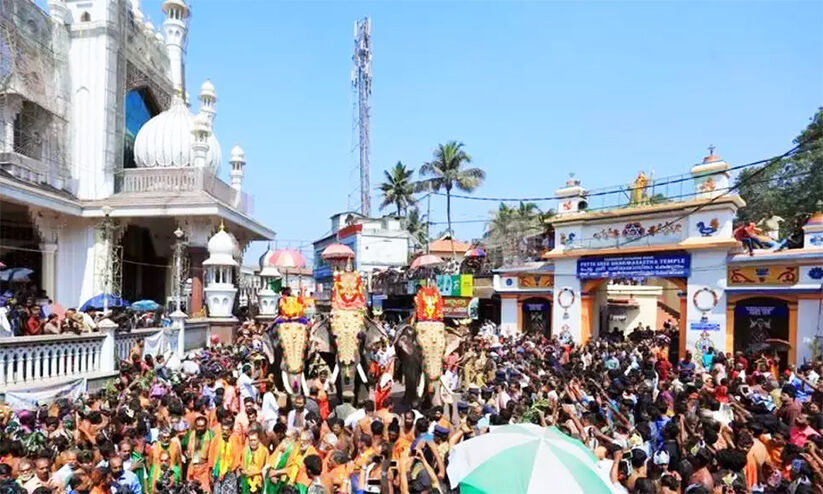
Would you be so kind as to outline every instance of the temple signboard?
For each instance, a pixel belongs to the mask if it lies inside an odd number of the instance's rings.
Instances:
[[[664,254],[629,256],[599,256],[585,257],[578,260],[577,273],[579,279],[633,278],[645,278],[688,277],[690,273],[691,258],[689,253],[679,253],[675,254]]]

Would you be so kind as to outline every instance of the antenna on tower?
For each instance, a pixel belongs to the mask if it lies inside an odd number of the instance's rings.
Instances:
[[[359,145],[361,213],[365,216],[370,216],[369,154],[369,101],[371,93],[372,77],[371,65],[372,55],[371,48],[370,19],[366,17],[355,22],[354,29],[354,43],[352,83],[357,93],[357,102],[358,110],[356,118],[356,122],[359,129]]]

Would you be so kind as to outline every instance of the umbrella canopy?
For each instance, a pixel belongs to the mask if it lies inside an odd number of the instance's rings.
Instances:
[[[34,271],[28,268],[11,268],[1,271],[0,272],[0,280],[7,282],[18,281],[27,281],[29,277]]]
[[[145,299],[141,300],[135,302],[131,304],[131,308],[136,311],[154,311],[160,308],[160,304],[152,300]]]
[[[274,266],[284,268],[298,268],[307,266],[304,256],[299,251],[291,249],[283,249],[273,252],[269,259],[269,263]]]
[[[0,270],[5,269],[6,267],[6,266],[1,260],[0,262]]]
[[[81,311],[85,311],[90,308],[94,308],[98,309],[106,306],[110,307],[125,307],[129,305],[128,302],[121,298],[111,294],[99,294],[86,301],[80,308]]]
[[[430,267],[439,266],[445,264],[445,261],[441,258],[435,255],[431,254],[426,254],[418,257],[413,261],[410,267],[412,269],[416,269],[426,267]]]
[[[526,494],[547,492],[547,486],[551,486],[551,492],[565,493],[613,493],[608,477],[596,467],[597,459],[583,443],[564,434],[555,427],[543,428],[534,424],[516,424],[493,428],[490,433],[478,436],[458,444],[451,450],[447,472],[452,485],[459,484],[461,494],[514,492]]]
[[[354,251],[348,246],[338,243],[334,243],[326,247],[321,254],[321,257],[325,260],[342,260],[353,259],[355,255]]]
[[[465,257],[470,258],[479,258],[486,257],[486,253],[485,250],[479,247],[478,247],[470,249],[465,252]]]

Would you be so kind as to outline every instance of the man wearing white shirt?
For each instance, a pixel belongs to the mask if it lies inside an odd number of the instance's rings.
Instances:
[[[287,432],[297,431],[302,430],[305,426],[305,418],[308,412],[305,408],[305,396],[299,395],[294,398],[294,408],[288,413],[287,420]]]

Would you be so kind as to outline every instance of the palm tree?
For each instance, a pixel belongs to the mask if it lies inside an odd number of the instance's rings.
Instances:
[[[385,207],[393,204],[396,208],[397,216],[402,216],[402,214],[413,202],[414,184],[411,179],[415,171],[406,168],[399,160],[391,170],[384,170],[384,174],[386,181],[380,184],[378,188],[383,193],[383,200],[380,206],[381,211]]]
[[[447,203],[447,220],[449,234],[454,235],[451,220],[451,195],[453,188],[466,192],[472,192],[482,183],[485,177],[485,172],[479,168],[465,168],[464,164],[471,163],[471,158],[463,149],[464,144],[456,141],[450,141],[445,144],[439,144],[433,154],[434,160],[423,164],[420,169],[420,175],[426,178],[418,182],[417,189],[437,192],[444,188],[446,193]]]
[[[404,220],[404,226],[409,233],[411,234],[412,238],[422,246],[425,246],[427,242],[427,219],[425,214],[421,214],[417,207],[413,207],[408,210]]]

